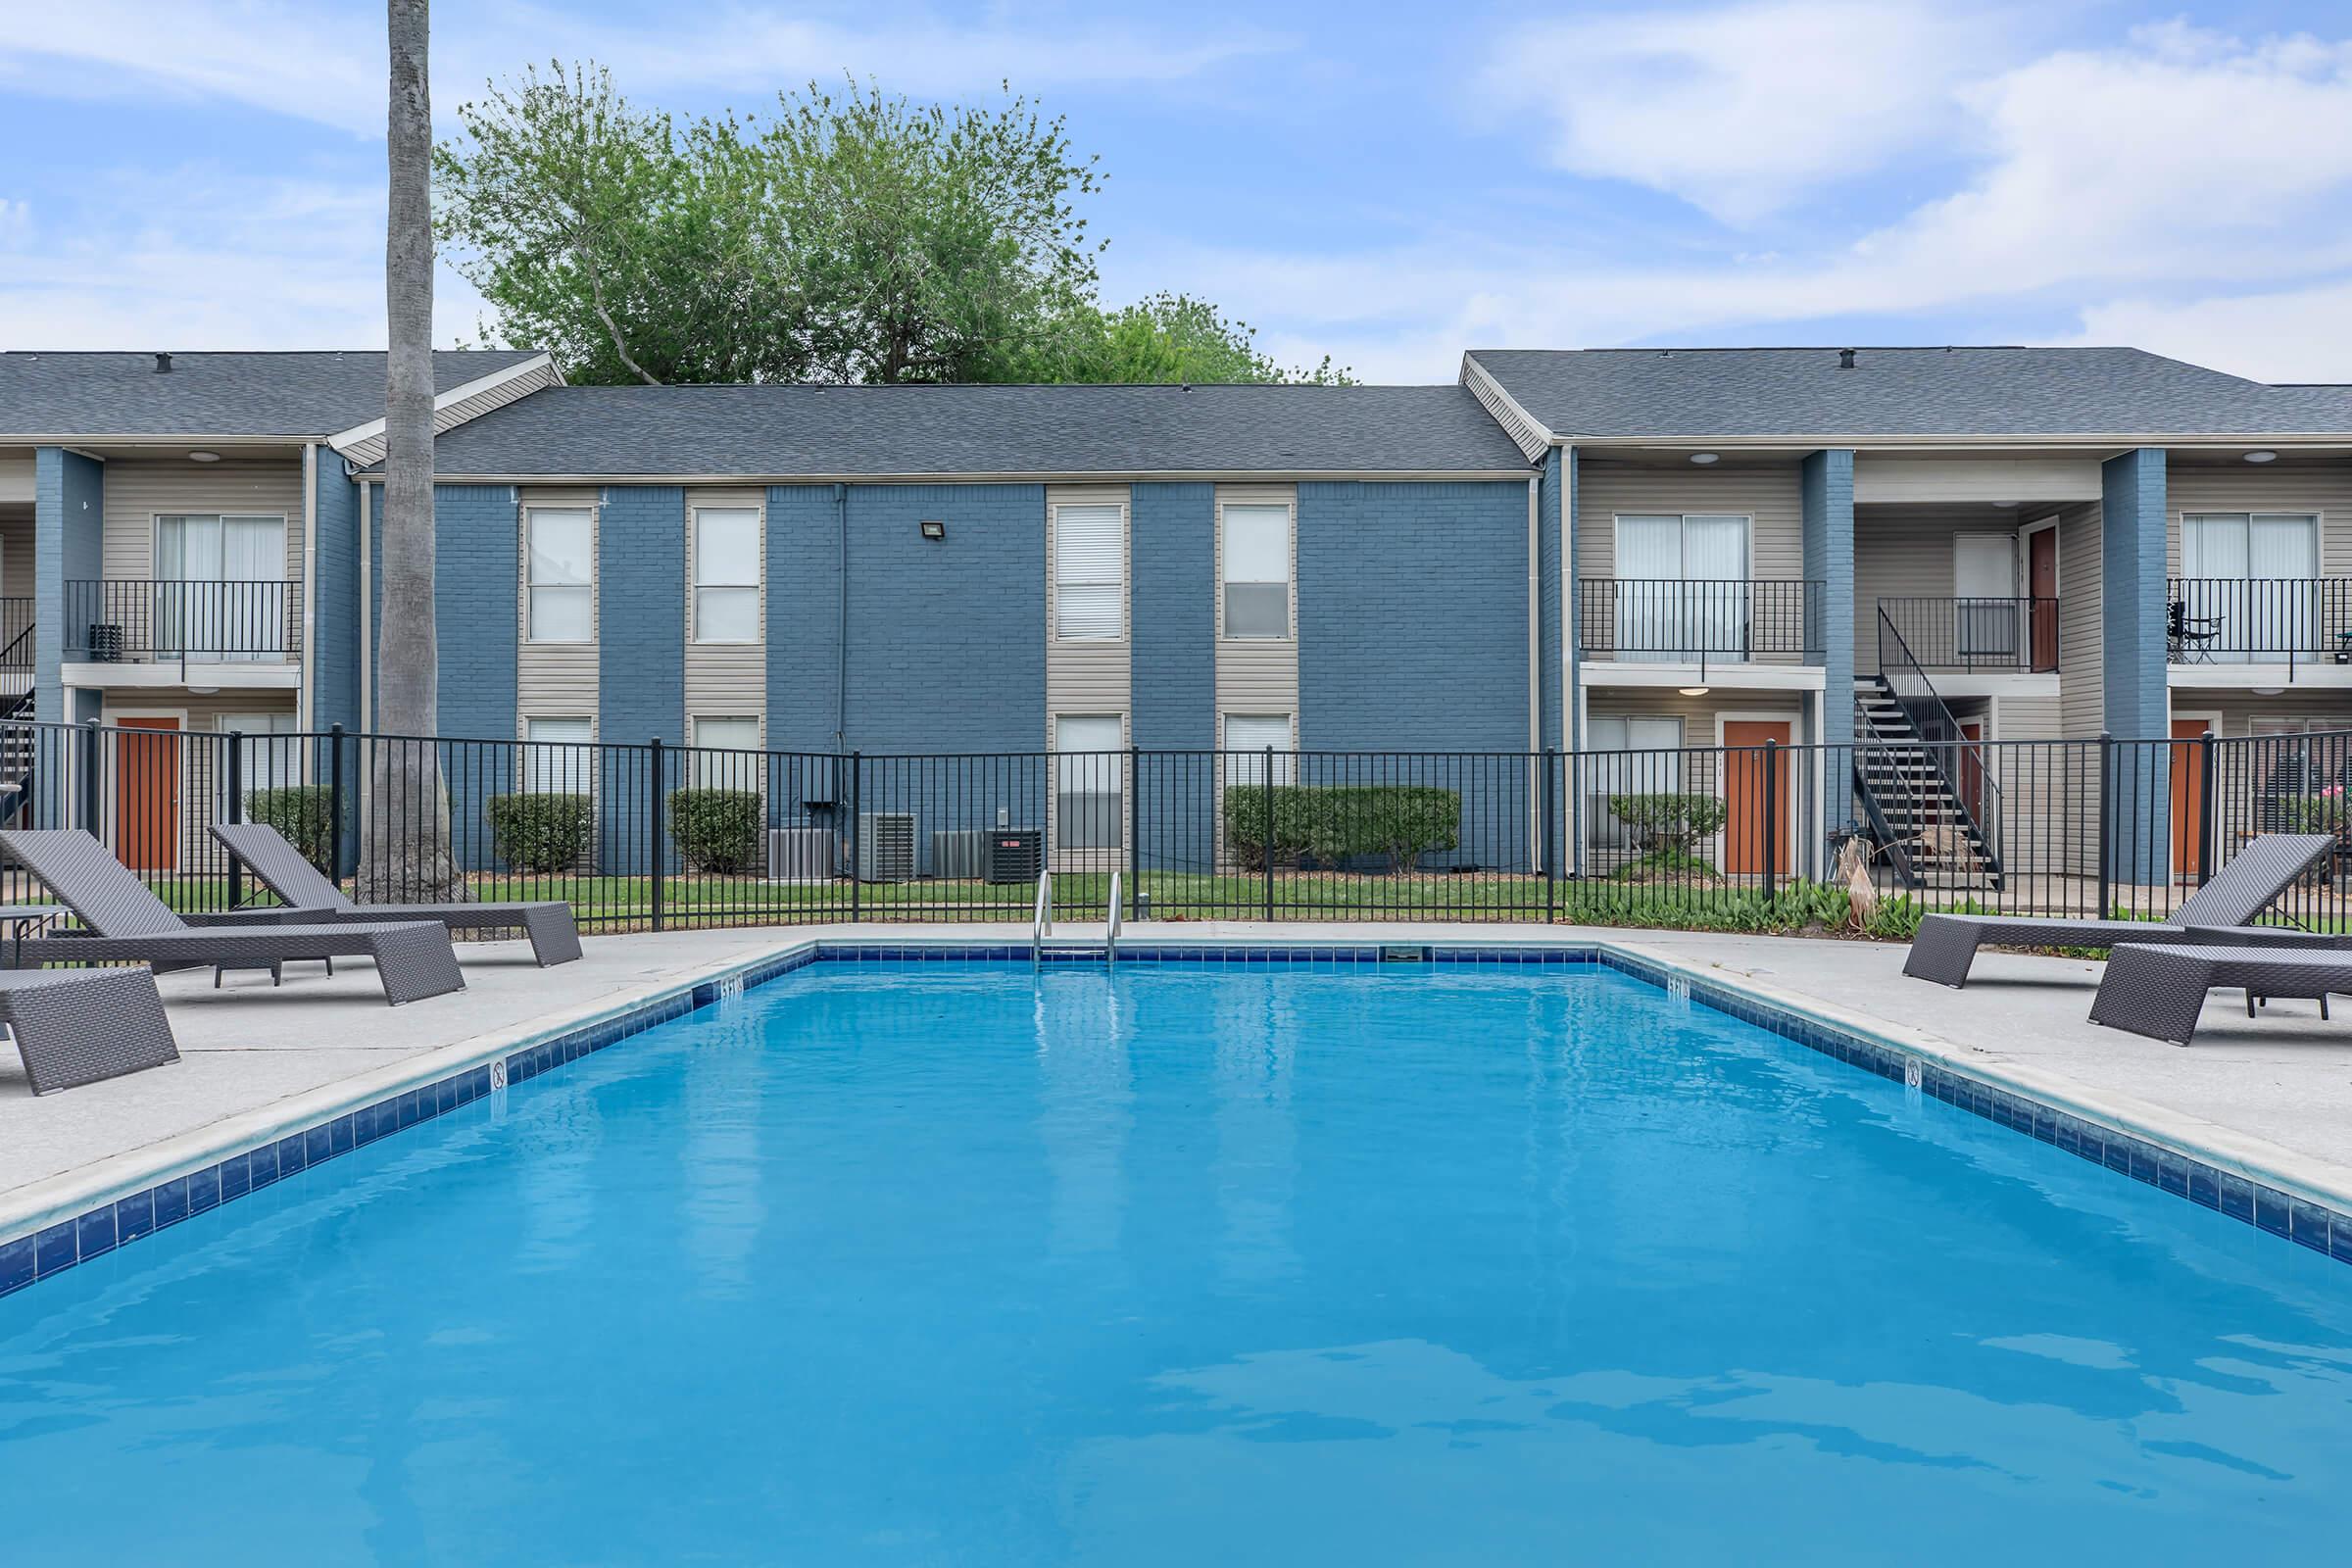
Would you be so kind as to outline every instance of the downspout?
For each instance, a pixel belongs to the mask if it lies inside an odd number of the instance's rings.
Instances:
[[[1541,642],[1542,620],[1540,603],[1541,572],[1539,564],[1540,532],[1539,475],[1530,475],[1527,488],[1526,587],[1528,632],[1527,662],[1529,705],[1529,752],[1536,755],[1532,766],[1540,770],[1546,764],[1541,755],[1544,750]],[[1548,824],[1543,822],[1543,786],[1540,779],[1532,781],[1529,791],[1531,833],[1530,842],[1537,850],[1534,865],[1542,867],[1545,852],[1544,839]]]
[[[833,487],[837,526],[838,555],[837,687],[835,745],[837,755],[846,750],[846,730],[850,568],[846,515],[846,484],[836,483]]]
[[[298,694],[297,730],[307,731],[315,727],[316,672],[315,668],[318,525],[317,507],[319,479],[319,449],[317,443],[304,444],[302,466],[304,484],[301,605],[300,615],[302,647],[300,658],[301,685]]]
[[[359,528],[360,705],[357,725],[363,732],[372,730],[372,690],[375,664],[373,631],[372,536],[371,509],[373,486],[364,480],[360,485],[359,510]]]

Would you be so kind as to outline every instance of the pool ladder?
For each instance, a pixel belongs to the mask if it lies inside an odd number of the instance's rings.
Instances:
[[[1034,904],[1031,944],[1033,969],[1041,966],[1043,954],[1054,941],[1053,930],[1054,902],[1052,872],[1047,870],[1040,873]],[[1122,898],[1122,872],[1112,871],[1106,928],[1099,950],[1107,965],[1115,965],[1117,945],[1121,929]],[[1098,951],[1092,938],[1074,938],[1062,946],[1066,951],[1083,952]]]

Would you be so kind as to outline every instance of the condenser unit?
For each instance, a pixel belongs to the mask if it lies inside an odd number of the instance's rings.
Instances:
[[[917,818],[914,812],[876,811],[859,813],[858,824],[858,853],[855,873],[863,882],[901,882],[912,880],[916,874]]]
[[[835,834],[828,828],[769,828],[767,836],[767,878],[776,882],[813,882],[829,880],[834,872]]]
[[[984,876],[990,834],[984,829],[934,831],[931,836],[931,875],[942,880],[976,880]]]

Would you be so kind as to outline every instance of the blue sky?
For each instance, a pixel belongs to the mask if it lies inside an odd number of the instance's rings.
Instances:
[[[1180,287],[1219,300],[1289,361],[1333,354],[1371,380],[1449,380],[1462,347],[1674,343],[2130,342],[2263,378],[2352,380],[2352,9],[2305,2],[2166,7],[2072,0],[1983,7],[1891,0],[1762,0],[1736,4],[1428,7],[1078,4],[760,6],[718,0],[556,5],[442,0],[434,31],[436,116],[533,60],[601,59],[634,99],[681,111],[764,108],[779,89],[848,71],[917,97],[981,100],[1004,77],[1059,114],[1110,176],[1091,208],[1112,300]],[[382,6],[260,0],[79,0],[20,11],[0,45],[0,347],[302,347],[381,345]],[[445,270],[438,308],[443,341],[472,331],[481,303]]]

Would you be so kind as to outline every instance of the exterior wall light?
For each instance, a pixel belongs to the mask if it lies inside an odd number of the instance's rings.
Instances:
[[[200,464],[211,464],[220,461],[219,453],[210,451],[199,450],[188,453],[189,461]]]
[[[2243,461],[2252,464],[2266,464],[2276,461],[2278,454],[2274,451],[2266,449],[2257,449],[2243,454]]]
[[[1704,685],[1679,687],[1680,695],[1696,698],[1708,695],[1710,688]]]
[[[1690,455],[1689,461],[1692,464],[1698,466],[1708,466],[1719,462],[1719,455],[1712,452],[1696,452]]]
[[[940,541],[944,540],[946,532],[944,520],[936,519],[924,519],[919,522],[920,534],[925,540]]]

